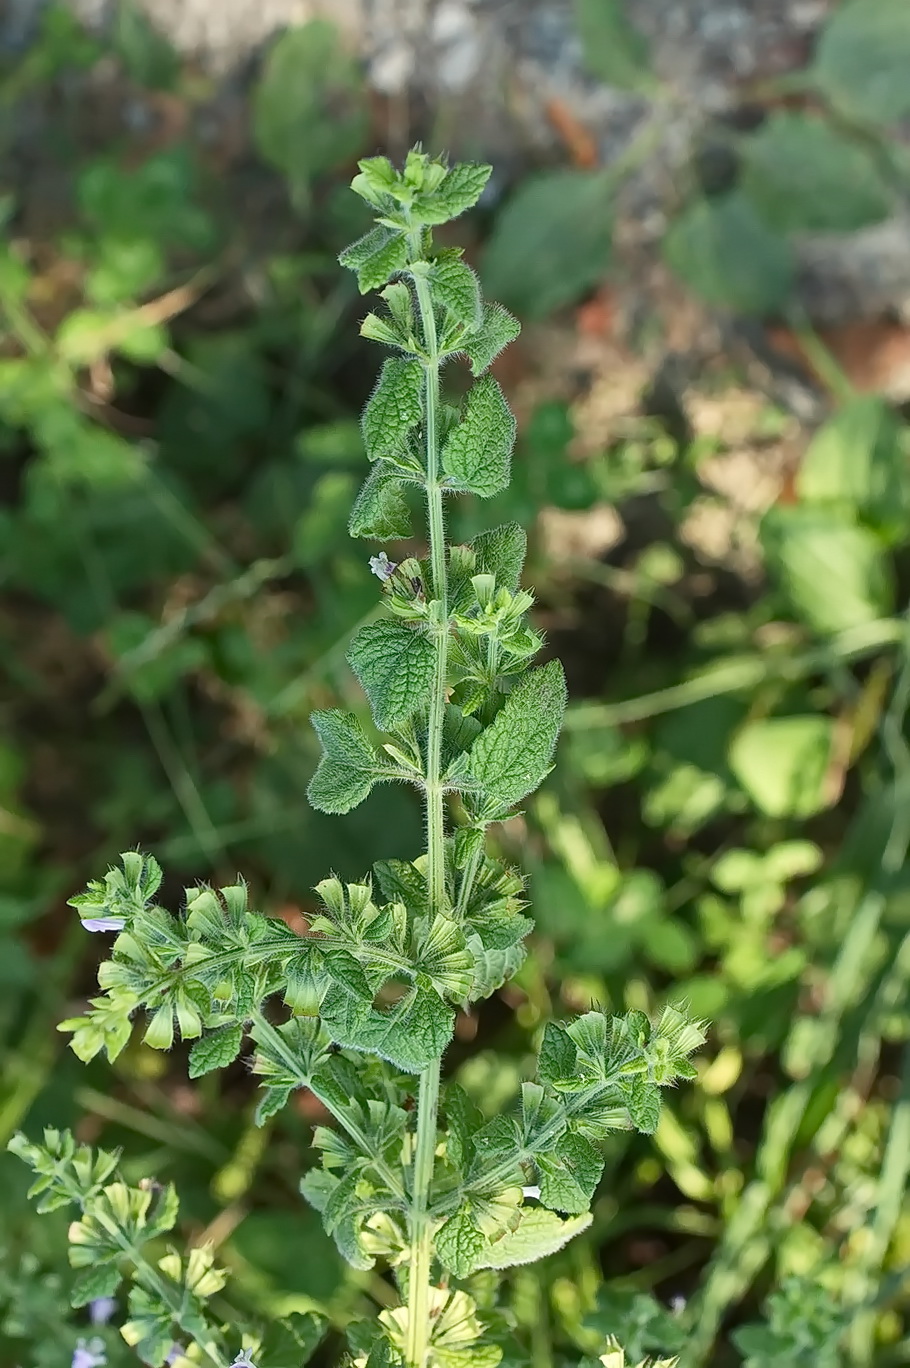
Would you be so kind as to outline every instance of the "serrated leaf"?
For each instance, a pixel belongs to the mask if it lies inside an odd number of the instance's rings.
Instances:
[[[663,249],[666,261],[676,274],[710,306],[749,316],[763,316],[776,310],[789,296],[794,276],[794,258],[788,242],[764,223],[744,193],[737,190],[726,195],[700,199],[688,205],[672,224],[664,240]]]
[[[643,90],[653,85],[653,78],[650,72],[648,46],[644,36],[628,21],[623,0],[575,0],[576,19],[586,65],[592,73],[610,86],[624,90]]]
[[[428,703],[435,664],[435,653],[432,642],[423,631],[392,619],[382,619],[362,627],[353,640],[347,658],[369,699],[377,727],[384,731],[392,731]]]
[[[910,112],[910,84],[906,75],[910,69],[910,12],[904,0],[849,0],[836,10],[823,30],[815,51],[810,75],[832,103],[849,115],[876,124],[891,124]]]
[[[441,1056],[451,1038],[454,1022],[454,1012],[446,1006],[434,991],[414,986],[392,1007],[382,1011],[365,1007],[341,989],[330,988],[322,1005],[322,1022],[336,1044],[357,1050],[377,1054],[405,1072],[418,1073]]]
[[[414,359],[391,357],[385,361],[375,389],[365,408],[362,423],[363,435],[368,457],[372,461],[385,457],[397,457],[405,449],[409,435],[422,419],[422,394],[424,373],[421,363]]]
[[[402,492],[402,486],[386,462],[379,460],[374,464],[353,505],[349,520],[349,531],[352,536],[384,541],[403,539],[412,535],[410,512]]]
[[[436,1234],[434,1242],[435,1253],[443,1264],[458,1278],[468,1277],[476,1266],[476,1260],[487,1243],[483,1235],[474,1222],[469,1205],[464,1205],[442,1225]]]
[[[482,307],[479,283],[474,271],[460,259],[460,252],[454,248],[441,253],[433,263],[430,273],[430,279],[435,300],[444,305],[453,321],[474,331],[479,328],[482,321]]]
[[[500,212],[482,258],[480,272],[485,291],[525,317],[540,319],[579,299],[605,275],[611,257],[615,182],[612,172],[562,169],[535,175],[525,180]]]
[[[538,1170],[542,1203],[548,1207],[571,1214],[579,1214],[587,1211],[603,1169],[603,1159],[591,1143],[581,1135],[567,1131],[561,1138],[553,1151],[534,1155],[534,1161]]]
[[[527,534],[520,525],[514,523],[502,525],[478,535],[470,544],[476,555],[477,571],[494,575],[497,586],[516,592],[519,588],[527,547]]]
[[[660,1091],[658,1085],[643,1077],[638,1077],[631,1080],[626,1096],[631,1120],[636,1129],[645,1134],[654,1134],[659,1123],[661,1106]]]
[[[858,142],[846,136],[818,115],[777,110],[743,146],[741,185],[770,227],[781,232],[802,232],[853,231],[886,218],[893,208],[893,197],[871,152]]]
[[[257,1127],[261,1127],[273,1116],[283,1109],[287,1102],[292,1091],[291,1087],[275,1085],[263,1088],[258,1101],[255,1116],[255,1123]]]
[[[343,814],[355,807],[369,795],[376,776],[376,763],[374,751],[359,722],[351,715],[335,709],[313,712],[311,722],[319,737],[324,753],[308,787],[309,802],[320,811],[333,814]]]
[[[548,772],[560,727],[566,699],[565,681],[561,663],[552,660],[547,665],[530,671],[515,688],[496,717],[475,742],[468,759],[470,774],[482,789],[483,799],[469,798],[470,805],[485,814],[503,813],[537,788]]]
[[[407,241],[402,233],[383,227],[375,227],[340,254],[338,263],[356,272],[359,292],[364,294],[385,286],[394,275],[405,268],[408,260]]]
[[[328,1323],[325,1318],[312,1312],[292,1312],[282,1320],[270,1320],[263,1339],[261,1350],[262,1360],[272,1368],[304,1368],[317,1349],[328,1328]]]
[[[349,952],[341,949],[336,949],[326,953],[324,960],[325,969],[333,981],[362,1004],[371,1004],[373,997],[373,992],[362,966]]]
[[[453,857],[456,870],[465,870],[473,861],[481,856],[485,846],[485,835],[482,828],[474,827],[461,827],[456,830],[454,837]]]
[[[445,223],[459,216],[477,203],[483,193],[492,171],[489,165],[473,163],[459,163],[449,170],[436,190],[428,195],[420,195],[415,199],[414,216],[426,225],[437,225]]]
[[[514,976],[526,958],[526,947],[518,942],[502,947],[485,946],[480,935],[475,934],[468,937],[467,943],[474,959],[474,970],[470,993],[470,1001],[478,1001],[488,997]],[[529,928],[531,924],[525,919],[521,919]]]
[[[492,377],[483,377],[469,392],[460,422],[449,435],[442,450],[442,464],[454,487],[487,498],[501,491],[508,485],[511,453],[515,437],[515,421],[499,385]]]
[[[468,357],[473,375],[480,376],[506,347],[517,338],[521,330],[521,324],[501,304],[484,302],[482,320],[479,329],[460,343],[461,348]]]
[[[372,1344],[366,1361],[365,1368],[399,1368],[403,1361],[400,1355],[396,1353],[388,1339],[383,1336]]]
[[[331,1234],[342,1257],[355,1269],[366,1270],[374,1265],[375,1260],[365,1252],[360,1239],[360,1233],[363,1222],[364,1208],[357,1192],[358,1175],[356,1171],[349,1171],[333,1188],[322,1212],[323,1220],[327,1233]],[[310,1194],[307,1190],[304,1194],[309,1198]]]
[[[426,877],[413,863],[396,859],[381,861],[377,861],[374,866],[374,871],[383,895],[389,902],[402,902],[413,917],[422,917],[428,912],[429,901]]]
[[[503,1269],[533,1263],[556,1252],[591,1225],[593,1217],[588,1213],[564,1219],[544,1207],[527,1207],[522,1209],[518,1227],[487,1246],[475,1263],[475,1268]]]
[[[122,1281],[122,1275],[116,1262],[92,1265],[81,1270],[76,1278],[70,1293],[70,1303],[75,1309],[84,1306],[97,1299],[113,1297],[117,1291]]]
[[[483,1125],[483,1114],[458,1083],[448,1083],[445,1094],[445,1113],[447,1124],[447,1155],[452,1164],[463,1170],[467,1170],[474,1153],[473,1138]]]
[[[195,1078],[219,1068],[227,1067],[237,1058],[242,1045],[244,1032],[242,1022],[234,1025],[225,1026],[201,1037],[193,1046],[189,1059],[189,1077]]]
[[[577,1051],[573,1041],[564,1028],[553,1022],[547,1022],[539,1051],[538,1068],[539,1077],[542,1081],[557,1086],[560,1082],[573,1079],[576,1073]]]
[[[400,233],[390,233],[389,237],[382,245],[378,245],[372,255],[357,271],[357,287],[361,294],[368,294],[370,290],[378,290],[380,286],[387,285],[396,272],[403,271],[408,261],[408,245]]]

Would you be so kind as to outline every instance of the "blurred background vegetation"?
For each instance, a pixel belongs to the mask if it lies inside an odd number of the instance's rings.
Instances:
[[[497,162],[489,197],[457,234],[490,291],[526,320],[524,337],[497,369],[522,419],[515,482],[507,494],[453,514],[456,538],[516,518],[529,529],[538,624],[566,665],[573,700],[554,776],[498,841],[527,875],[538,929],[519,980],[459,1025],[450,1067],[486,1110],[515,1094],[542,1022],[593,1003],[647,1009],[681,999],[714,1023],[697,1084],[669,1102],[657,1136],[614,1139],[591,1232],[540,1268],[514,1271],[508,1293],[534,1368],[575,1361],[615,1332],[635,1356],[683,1351],[686,1368],[746,1362],[752,1368],[910,1363],[910,1215],[904,1198],[910,1160],[910,752],[908,748],[910,539],[910,231],[910,10],[903,0],[793,1],[750,44],[741,6],[680,4],[675,19],[645,0],[475,6],[444,0],[416,27],[365,38],[322,17],[286,30],[234,65],[176,49],[136,5],[120,3],[93,29],[56,3],[6,25],[0,79],[0,1139],[53,1122],[126,1152],[128,1173],[177,1181],[192,1236],[214,1238],[240,1298],[262,1313],[319,1308],[338,1330],[389,1285],[345,1268],[295,1189],[319,1107],[310,1097],[259,1131],[244,1069],[187,1084],[184,1062],[133,1045],[115,1065],[79,1066],[53,1028],[90,994],[97,954],[64,901],[120,851],[141,844],[183,885],[247,876],[261,906],[304,931],[315,880],[420,849],[420,813],[405,794],[386,791],[343,820],[310,812],[303,794],[316,757],[307,714],[336,700],[363,709],[343,658],[350,633],[375,607],[375,585],[345,523],[363,463],[357,416],[375,378],[356,324],[364,309],[334,257],[366,224],[347,185],[358,156],[426,144]],[[29,1215],[20,1166],[0,1156],[0,1366],[67,1366],[87,1315],[69,1310],[61,1226]],[[457,17],[492,23],[517,73],[468,118],[470,35]],[[133,1361],[113,1330],[103,1330],[112,1366]],[[395,39],[417,57],[392,78]],[[668,69],[657,30],[681,63]]]

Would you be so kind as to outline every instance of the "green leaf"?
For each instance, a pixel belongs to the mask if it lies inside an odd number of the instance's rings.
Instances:
[[[760,811],[771,817],[808,817],[830,805],[836,794],[826,794],[825,780],[830,765],[834,736],[834,722],[825,716],[806,715],[770,718],[749,723],[740,730],[731,746],[729,762],[733,774]]]
[[[491,377],[485,377],[478,381],[468,395],[460,422],[449,435],[442,450],[442,464],[454,487],[487,498],[502,491],[508,485],[511,453],[515,437],[515,420],[498,383]]]
[[[519,588],[527,547],[527,533],[518,523],[502,525],[478,535],[470,544],[476,555],[476,568],[479,573],[493,574],[498,586],[516,592]]]
[[[264,1086],[259,1099],[255,1114],[255,1123],[257,1127],[262,1127],[272,1117],[282,1110],[287,1103],[292,1090],[288,1085]]]
[[[632,1079],[625,1095],[631,1119],[636,1129],[645,1134],[654,1134],[659,1123],[661,1106],[660,1091],[658,1085],[641,1076]]]
[[[437,225],[445,223],[459,216],[478,202],[486,186],[492,171],[491,165],[472,163],[459,163],[449,170],[436,190],[428,194],[422,194],[414,200],[414,218],[427,225]]]
[[[419,360],[391,357],[385,361],[376,387],[364,410],[362,426],[368,458],[373,461],[381,457],[395,457],[405,451],[410,433],[421,421],[423,416],[422,395],[424,372]]]
[[[538,1072],[541,1080],[555,1087],[566,1081],[574,1082],[577,1072],[577,1050],[571,1038],[563,1027],[554,1022],[547,1022],[539,1051]]]
[[[867,529],[844,521],[837,513],[820,507],[781,507],[772,508],[762,521],[760,532],[770,570],[791,603],[798,617],[816,631],[830,633],[865,623],[892,612],[894,596],[891,568],[875,536]]]
[[[850,232],[886,218],[893,208],[893,197],[871,153],[861,144],[836,130],[828,121],[817,115],[777,110],[744,144],[741,186],[770,227],[779,232]]]
[[[399,1368],[403,1361],[401,1357],[392,1347],[389,1341],[384,1336],[376,1340],[371,1347],[366,1361],[365,1368]]]
[[[425,976],[440,995],[453,1002],[464,1002],[470,994],[474,978],[474,958],[467,946],[461,922],[440,913],[420,935],[414,954],[414,968]]]
[[[443,1264],[458,1278],[468,1277],[476,1266],[476,1261],[487,1243],[483,1235],[474,1222],[470,1205],[465,1204],[443,1224],[436,1234],[434,1242],[435,1253]]]
[[[373,228],[339,255],[339,263],[357,273],[359,291],[362,295],[386,285],[395,273],[404,269],[408,259],[407,242],[403,233],[382,226]]]
[[[373,749],[360,724],[352,715],[334,709],[314,712],[310,719],[325,751],[308,788],[308,797],[311,805],[326,813],[343,814],[357,806],[368,796],[376,776],[376,759]]]
[[[402,539],[412,535],[410,512],[402,492],[402,485],[386,462],[379,460],[374,464],[353,505],[349,521],[349,531],[352,536],[384,541]]]
[[[475,742],[469,754],[469,771],[480,787],[483,798],[469,798],[470,805],[484,814],[501,814],[537,788],[548,772],[560,727],[566,699],[565,681],[561,663],[552,660],[547,665],[530,671],[515,688],[496,717]]]
[[[526,949],[521,943],[502,947],[486,947],[479,935],[470,935],[467,942],[474,959],[474,971],[469,1000],[476,1001],[488,997],[514,976],[526,958]]]
[[[497,303],[485,303],[483,305],[482,321],[478,330],[460,343],[461,349],[468,356],[473,376],[479,376],[486,371],[502,350],[517,338],[521,330],[521,325],[507,310]]]
[[[467,1170],[474,1155],[473,1137],[483,1126],[483,1114],[459,1084],[451,1082],[446,1085],[444,1110],[447,1124],[446,1153],[451,1163],[463,1171]]]
[[[526,1207],[521,1210],[519,1224],[515,1230],[509,1231],[487,1247],[475,1262],[475,1268],[503,1269],[533,1263],[563,1248],[569,1241],[589,1227],[593,1218],[590,1213],[565,1219],[542,1207]]]
[[[76,1308],[84,1306],[97,1299],[113,1297],[120,1286],[123,1277],[116,1263],[104,1263],[82,1269],[76,1278],[70,1293],[70,1304]]]
[[[263,1361],[272,1368],[303,1368],[312,1357],[325,1335],[329,1324],[323,1317],[311,1312],[294,1312],[280,1320],[270,1320],[262,1342],[260,1353]],[[283,1242],[278,1242],[278,1248],[285,1248]],[[304,1243],[301,1253],[307,1248]]]
[[[460,259],[461,255],[460,249],[447,249],[440,253],[432,265],[430,279],[434,299],[446,307],[453,322],[466,327],[473,332],[480,327],[483,316],[479,283],[474,271]]]
[[[366,88],[357,63],[344,48],[338,28],[328,21],[317,19],[281,34],[268,53],[260,80],[253,90],[253,134],[260,153],[289,178],[293,192],[305,195],[312,180],[352,158],[363,144],[367,128]]]
[[[392,619],[382,619],[365,625],[356,635],[351,645],[347,658],[369,699],[377,727],[386,732],[393,730],[426,705],[429,699],[435,664],[435,652],[430,638],[420,629]]]
[[[361,1003],[368,1005],[372,1003],[374,994],[363,968],[357,959],[347,951],[342,949],[328,951],[324,958],[325,969],[335,984],[351,995]]]
[[[875,124],[891,124],[910,112],[910,85],[907,74],[910,69],[910,11],[903,0],[850,0],[838,7],[825,27],[816,48],[809,75],[828,100],[849,116]]]
[[[242,1022],[236,1024],[222,1027],[198,1039],[191,1050],[189,1061],[189,1077],[195,1078],[220,1068],[225,1068],[236,1059],[242,1046],[244,1030]]]
[[[808,504],[827,504],[849,515],[859,512],[896,539],[902,539],[910,504],[910,475],[904,450],[905,428],[889,405],[877,396],[865,395],[848,401],[814,435],[800,465],[796,485],[800,502]]]
[[[375,156],[359,160],[360,173],[352,181],[351,189],[375,209],[386,210],[389,206],[391,197],[399,185],[400,176],[386,156]]]
[[[654,81],[650,71],[648,46],[644,37],[628,20],[624,7],[624,0],[575,0],[576,21],[586,64],[591,72],[610,86],[625,90],[645,90],[653,86]]]
[[[534,319],[543,318],[565,305],[575,303],[605,275],[611,255],[614,183],[612,172],[563,169],[539,174],[524,181],[499,214],[481,262],[481,277],[485,290],[521,314]]]
[[[692,290],[711,306],[744,315],[766,315],[782,305],[790,292],[794,270],[792,252],[786,240],[774,232],[761,220],[747,197],[739,190],[726,195],[693,201],[674,221],[664,240],[663,251],[668,264]]]
[[[425,874],[410,862],[394,859],[377,861],[374,866],[375,875],[384,896],[390,902],[402,902],[413,917],[423,917],[429,912],[429,898]]]
[[[331,988],[323,1001],[321,1018],[324,1026],[336,1043],[345,1047],[377,1054],[405,1072],[418,1073],[440,1057],[451,1039],[455,1015],[434,991],[414,986],[391,1008],[384,1010],[366,1008],[351,995],[339,988]]]
[[[567,1131],[561,1138],[553,1151],[534,1155],[534,1161],[538,1170],[542,1202],[545,1206],[571,1214],[579,1214],[587,1211],[603,1169],[603,1159],[591,1143],[581,1135]]]

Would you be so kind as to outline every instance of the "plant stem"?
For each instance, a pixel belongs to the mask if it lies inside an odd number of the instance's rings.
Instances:
[[[436,1141],[440,1070],[439,1063],[435,1062],[421,1073],[417,1109],[417,1135],[414,1161],[408,1282],[408,1329],[406,1359],[409,1368],[424,1368],[429,1344],[429,1303],[433,1224],[428,1212],[430,1184],[433,1172]]]
[[[417,274],[415,283],[426,351],[425,382],[426,492],[433,597],[436,606],[432,625],[435,654],[434,678],[429,709],[425,782],[428,862],[427,878],[431,919],[446,909],[444,803],[442,780],[442,745],[446,700],[448,634],[447,569],[437,427],[439,396],[439,364],[437,330],[431,293],[426,279]],[[410,1257],[408,1279],[408,1319],[406,1359],[409,1368],[424,1368],[429,1345],[429,1306],[432,1224],[428,1209],[436,1143],[441,1062],[435,1060],[420,1075],[410,1214]],[[411,235],[411,259],[420,260],[420,232]]]

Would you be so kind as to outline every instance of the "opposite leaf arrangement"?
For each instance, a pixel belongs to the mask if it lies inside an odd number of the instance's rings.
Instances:
[[[364,161],[352,187],[375,210],[377,226],[341,255],[364,292],[379,288],[385,308],[365,317],[362,334],[394,348],[363,415],[363,436],[372,468],[351,512],[351,534],[388,542],[411,536],[406,486],[416,485],[426,498],[429,559],[372,557],[387,612],[357,633],[348,656],[386,740],[378,747],[354,715],[331,709],[312,716],[324,752],[308,790],[312,805],[328,813],[348,813],[380,782],[402,779],[419,789],[426,807],[427,850],[417,861],[380,861],[362,884],[325,879],[316,889],[321,905],[306,937],[248,908],[245,886],[191,890],[178,916],[155,904],[162,874],[153,859],[133,853],[74,902],[87,929],[118,933],[87,1016],[63,1022],[81,1059],[124,1049],[138,1008],[149,1014],[144,1040],[158,1050],[191,1039],[190,1076],[230,1065],[250,1038],[252,1070],[263,1080],[259,1122],[277,1113],[295,1089],[310,1088],[337,1123],[313,1133],[321,1161],[300,1184],[345,1258],[358,1270],[382,1260],[394,1277],[400,1304],[348,1329],[351,1354],[370,1368],[493,1368],[504,1355],[520,1363],[520,1350],[488,1290],[481,1310],[471,1295],[473,1274],[533,1262],[558,1249],[590,1223],[589,1205],[603,1168],[597,1142],[621,1127],[655,1130],[662,1088],[695,1073],[687,1057],[704,1040],[700,1026],[669,1006],[655,1023],[638,1011],[615,1017],[593,1012],[544,1030],[536,1081],[524,1083],[517,1113],[486,1119],[456,1082],[440,1087],[440,1067],[458,1009],[489,996],[516,972],[529,928],[520,877],[485,853],[485,832],[541,784],[550,767],[566,697],[560,664],[529,665],[542,643],[525,620],[533,598],[519,587],[526,540],[520,526],[501,526],[464,546],[445,543],[444,497],[462,493],[488,498],[507,486],[515,424],[498,383],[484,372],[519,328],[505,309],[481,300],[477,279],[457,250],[434,247],[431,230],[474,206],[491,168],[434,161],[417,148],[399,173],[383,156]],[[132,1282],[123,1336],[147,1365],[217,1365],[255,1357],[256,1368],[299,1368],[322,1331],[312,1315],[242,1335],[216,1300],[225,1280],[207,1247],[182,1255],[159,1245],[178,1217],[175,1194],[152,1183],[132,1189],[116,1175],[117,1155],[77,1147],[69,1136],[48,1131],[42,1146],[17,1137],[11,1146],[35,1169],[42,1210],[72,1202],[82,1211],[70,1233],[78,1305],[116,1296],[124,1277]],[[460,356],[477,379],[458,409],[442,402],[439,373]],[[457,824],[446,831],[447,799]]]

